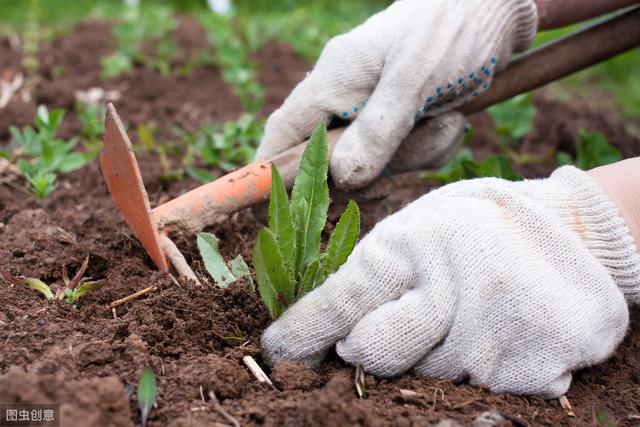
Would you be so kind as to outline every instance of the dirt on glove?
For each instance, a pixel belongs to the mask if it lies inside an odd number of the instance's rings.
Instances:
[[[367,399],[358,399],[353,382],[354,370],[333,356],[315,372],[296,364],[284,364],[267,371],[278,390],[259,384],[242,364],[242,356],[253,355],[260,364],[259,336],[271,320],[259,298],[242,279],[224,291],[208,283],[201,288],[182,280],[176,285],[169,276],[159,273],[116,211],[95,162],[83,170],[59,177],[58,188],[42,205],[26,193],[21,177],[0,186],[0,265],[10,271],[60,286],[62,266],[74,272],[87,254],[91,258],[86,276],[107,281],[102,289],[83,296],[75,308],[59,302],[49,302],[32,290],[0,283],[0,402],[62,403],[63,425],[100,425],[123,426],[141,423],[134,392],[142,370],[149,365],[157,375],[159,396],[149,426],[172,426],[230,424],[208,396],[213,391],[225,410],[243,425],[428,426],[448,417],[468,426],[483,412],[496,409],[512,425],[592,426],[599,411],[619,425],[636,425],[640,407],[640,310],[632,309],[631,330],[614,356],[606,363],[577,373],[567,396],[576,414],[571,418],[556,400],[493,394],[482,388],[408,375],[390,381],[366,377]],[[38,55],[45,77],[55,65],[64,68],[62,77],[42,80],[37,87],[37,98],[27,105],[16,99],[0,115],[0,145],[8,140],[8,126],[30,125],[37,102],[71,109],[74,90],[97,86],[120,90],[127,100],[117,104],[120,114],[130,125],[167,120],[192,130],[206,121],[234,119],[241,113],[240,102],[214,68],[199,69],[187,77],[161,77],[139,67],[131,74],[104,82],[98,78],[100,56],[109,52],[109,25],[92,22],[42,48]],[[640,155],[640,142],[625,129],[632,123],[621,121],[616,111],[584,99],[562,104],[543,90],[536,94],[537,116],[533,133],[522,143],[524,148],[538,154],[555,148],[573,152],[578,129],[599,130],[627,156]],[[256,55],[267,90],[266,115],[282,101],[309,66],[286,46],[270,44]],[[241,254],[248,261],[257,232],[263,226],[249,210],[207,230],[217,234],[226,259]],[[381,219],[435,186],[409,173],[396,178],[397,188],[387,199],[362,205],[364,232]],[[155,156],[141,152],[139,160],[153,206],[198,185],[192,179],[167,183],[160,179],[161,169]],[[491,120],[483,113],[472,118],[475,129],[473,149],[479,157],[496,151]],[[175,240],[196,272],[205,274],[192,235]],[[19,71],[20,59],[5,41],[0,42],[0,70]],[[114,315],[107,304],[149,286],[158,286],[158,291],[117,308]],[[527,177],[545,176],[556,166],[552,160],[517,169]],[[81,125],[73,112],[65,121],[62,136],[77,136]],[[203,34],[182,33],[181,43],[201,45]],[[330,220],[334,222],[344,207],[337,204],[331,207]],[[168,137],[168,129],[161,129],[158,140]],[[96,57],[85,54],[89,48]]]

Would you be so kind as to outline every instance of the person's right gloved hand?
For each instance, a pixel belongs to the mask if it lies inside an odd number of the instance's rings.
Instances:
[[[318,124],[329,116],[336,116],[352,122],[338,142],[330,160],[332,178],[340,189],[355,189],[363,187],[380,175],[419,119],[429,119],[454,110],[479,96],[489,88],[494,75],[508,64],[513,53],[527,48],[535,35],[537,27],[536,7],[533,0],[399,0],[349,32],[334,38],[326,45],[313,71],[294,90],[279,109],[270,116],[257,155],[258,159],[269,160],[287,149],[304,141]]]
[[[601,362],[611,355],[624,336],[628,323],[628,303],[640,301],[640,257],[616,206],[588,174],[572,167],[558,169],[549,179],[514,182],[490,178],[458,182],[432,192],[379,223],[357,246],[345,264],[324,283],[292,306],[265,331],[261,341],[264,359],[270,364],[294,360],[314,367],[334,345],[339,356],[352,365],[362,365],[367,373],[382,377],[393,377],[412,369],[425,375],[457,381],[468,378],[474,384],[487,385],[492,391],[558,397],[568,390],[574,370]]]

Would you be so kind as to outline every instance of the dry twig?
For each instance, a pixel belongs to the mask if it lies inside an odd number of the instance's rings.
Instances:
[[[133,300],[150,293],[156,291],[158,288],[155,286],[151,286],[135,293],[115,301],[109,304],[108,309],[109,311],[121,305]]]

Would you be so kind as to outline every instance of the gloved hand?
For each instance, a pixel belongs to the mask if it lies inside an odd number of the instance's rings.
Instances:
[[[527,49],[536,32],[536,8],[533,0],[399,0],[350,32],[332,39],[325,48],[314,69],[305,80],[298,85],[285,102],[267,121],[265,134],[257,153],[257,158],[266,160],[303,141],[321,121],[332,115],[353,121],[337,145],[331,160],[332,177],[338,186],[347,189],[359,188],[370,182],[380,174],[418,119],[432,117],[454,109],[478,96],[489,87],[494,74],[506,66],[514,52]]]
[[[291,306],[262,336],[263,357],[269,364],[292,360],[315,366],[334,345],[339,356],[352,365],[362,365],[366,372],[381,377],[394,377],[412,368],[427,376],[486,385],[493,391],[556,397],[568,391],[573,370],[603,362],[623,339],[628,323],[627,303],[640,301],[640,258],[628,230],[615,205],[588,174],[572,167],[563,167],[546,179],[514,183],[492,178],[463,181],[436,190],[379,223],[356,247],[346,263],[322,285]]]

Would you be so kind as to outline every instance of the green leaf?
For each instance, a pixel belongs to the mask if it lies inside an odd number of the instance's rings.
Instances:
[[[509,143],[515,143],[527,135],[531,130],[536,111],[533,102],[533,97],[532,93],[528,93],[519,95],[487,109],[488,113],[492,116],[496,127],[496,133]]]
[[[153,150],[155,146],[154,141],[153,133],[148,127],[143,124],[139,124],[137,128],[137,132],[138,138],[148,150]]]
[[[236,258],[229,262],[229,266],[233,275],[238,279],[245,277],[247,278],[248,283],[247,287],[253,292],[255,292],[255,288],[252,276],[250,271],[242,256],[238,255]]]
[[[45,296],[47,300],[51,300],[54,296],[49,286],[39,279],[31,278],[24,279],[25,283],[28,287],[36,290],[41,293]]]
[[[323,280],[323,276],[320,267],[323,261],[326,257],[326,255],[322,254],[311,262],[309,264],[301,278],[299,288],[297,292],[296,299],[297,300],[301,298],[316,287]],[[322,278],[320,277],[322,274]]]
[[[313,133],[305,149],[292,193],[291,203],[294,222],[299,227],[297,231],[298,235],[297,243],[296,272],[303,271],[311,260],[318,256],[320,247],[320,239],[321,233],[326,223],[329,203],[329,194],[327,182],[328,168],[329,161],[328,156],[327,129],[322,122]],[[308,209],[304,210],[300,209],[303,200],[307,203]]]
[[[566,152],[562,151],[558,151],[556,154],[556,162],[557,166],[561,166],[570,165],[574,162],[570,154]]]
[[[271,194],[269,205],[269,228],[275,237],[287,268],[293,278],[296,256],[296,237],[287,194],[283,181],[275,165],[272,168]]]
[[[511,163],[503,156],[497,155],[493,155],[487,157],[481,166],[482,176],[489,177],[495,177],[515,181],[523,180],[523,178],[514,172]]]
[[[97,290],[104,286],[105,282],[103,281],[89,281],[85,282],[81,282],[73,292],[73,299],[74,301],[78,299],[85,294],[92,291]]]
[[[622,156],[620,151],[611,145],[603,135],[597,132],[589,133],[580,130],[579,136],[579,140],[576,152],[576,166],[581,169],[586,170],[600,166],[610,164],[615,162],[621,160]]]
[[[443,183],[450,183],[458,181],[463,178],[464,174],[462,163],[466,161],[473,161],[473,153],[467,149],[463,149],[454,155],[454,156],[445,166],[441,168],[439,172],[435,174],[431,173],[422,173],[420,178],[434,180]]]
[[[216,179],[216,175],[208,170],[194,167],[187,167],[186,170],[187,174],[198,181],[204,184],[208,183]]]
[[[337,271],[340,266],[344,264],[353,250],[360,232],[360,218],[359,209],[357,205],[354,201],[350,201],[347,208],[342,215],[330,237],[326,252],[327,257],[324,263],[325,275],[331,274]]]
[[[212,277],[216,285],[222,288],[226,288],[231,284],[236,281],[236,279],[225,263],[219,249],[219,240],[213,234],[207,233],[199,233],[197,236],[197,243],[200,254],[207,270]]]
[[[61,172],[65,173],[72,172],[79,169],[83,167],[87,164],[87,160],[83,153],[72,153],[65,156],[61,161],[57,168]]]
[[[156,399],[157,395],[156,377],[150,368],[145,368],[140,378],[138,388],[138,405],[142,415],[142,426],[145,427],[147,424],[148,417]]]
[[[31,278],[17,277],[11,274],[4,269],[0,268],[0,277],[4,278],[7,282],[13,285],[18,286],[25,286],[36,290],[43,294],[48,300],[55,298],[49,286],[40,280],[39,279]]]
[[[294,302],[293,285],[286,269],[285,264],[274,236],[268,229],[262,229],[259,233],[254,247],[253,256],[253,262],[256,273],[260,294],[273,319],[278,318],[286,306]]]

